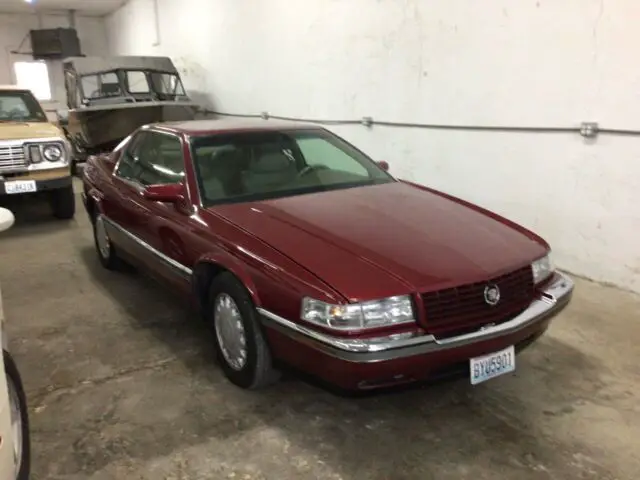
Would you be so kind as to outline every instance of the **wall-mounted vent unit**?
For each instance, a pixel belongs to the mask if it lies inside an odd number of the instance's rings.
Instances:
[[[33,58],[38,60],[57,59],[61,59],[66,57],[81,56],[80,42],[76,30],[72,28],[56,28],[54,29],[45,29],[31,30],[30,34]]]

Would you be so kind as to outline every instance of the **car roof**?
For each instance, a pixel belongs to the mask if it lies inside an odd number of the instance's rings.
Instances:
[[[282,130],[305,129],[320,129],[320,126],[309,123],[256,118],[216,118],[210,119],[164,122],[155,124],[149,127],[156,129],[193,136],[217,134],[226,132],[243,131],[263,131]]]

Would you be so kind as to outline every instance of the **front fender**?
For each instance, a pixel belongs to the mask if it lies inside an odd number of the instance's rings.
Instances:
[[[241,281],[249,293],[256,307],[261,306],[261,301],[255,284],[250,273],[245,265],[233,256],[226,253],[208,253],[203,255],[197,260],[192,273],[194,277],[193,281],[195,285],[198,285],[198,279],[196,277],[200,268],[205,265],[210,265],[220,271],[229,271]]]

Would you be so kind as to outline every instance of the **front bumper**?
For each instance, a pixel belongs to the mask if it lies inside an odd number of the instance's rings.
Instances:
[[[387,383],[401,383],[426,378],[450,368],[467,364],[469,358],[486,354],[515,344],[517,350],[526,347],[541,335],[547,328],[551,319],[567,306],[572,296],[575,283],[566,275],[558,272],[549,284],[524,312],[506,322],[463,335],[440,340],[429,334],[396,335],[369,339],[352,339],[328,335],[283,318],[263,309],[259,309],[274,354],[297,367],[315,374],[326,380],[344,387],[368,388],[365,386]]]
[[[7,195],[5,185],[10,182],[17,181],[25,181],[34,180],[36,187],[36,193],[44,191],[50,191],[68,187],[72,185],[72,177],[69,170],[65,169],[61,172],[41,172],[27,173],[23,175],[11,176],[4,177],[0,176],[0,195]]]

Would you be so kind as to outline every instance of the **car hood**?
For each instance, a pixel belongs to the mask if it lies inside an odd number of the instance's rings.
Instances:
[[[39,138],[62,137],[62,131],[56,126],[50,123],[44,122],[0,122],[0,140],[22,140],[34,138]]]
[[[211,210],[267,243],[306,268],[351,301],[376,298],[413,291],[423,292],[486,279],[526,265],[545,254],[547,248],[542,240],[525,230],[484,212],[434,192],[401,182],[331,191],[256,202],[218,206]]]

